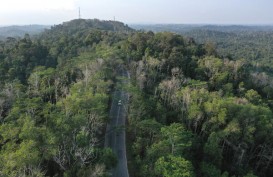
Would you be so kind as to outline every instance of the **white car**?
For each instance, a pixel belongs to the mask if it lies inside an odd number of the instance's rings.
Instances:
[[[122,105],[121,100],[119,100],[118,103],[119,106]]]

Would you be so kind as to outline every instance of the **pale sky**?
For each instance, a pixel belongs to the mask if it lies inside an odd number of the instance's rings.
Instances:
[[[91,19],[96,18],[106,20],[113,20],[115,15],[116,20],[131,24],[139,23],[144,24],[152,23],[155,24],[173,23],[180,24],[262,24],[273,24],[273,0],[0,0],[0,26],[5,25],[12,25],[17,24],[21,25],[26,24],[57,24],[77,18],[78,18],[78,7],[81,7],[81,16],[85,19]]]

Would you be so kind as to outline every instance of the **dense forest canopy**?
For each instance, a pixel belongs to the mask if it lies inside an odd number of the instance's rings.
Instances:
[[[226,25],[165,25],[132,25],[133,28],[141,30],[160,32],[169,31],[177,33],[185,36],[194,38],[198,43],[212,43],[217,50],[218,54],[223,57],[227,57],[231,59],[237,59],[244,58],[252,62],[252,64],[263,67],[263,70],[269,70],[272,74],[272,70],[273,62],[272,64],[273,51],[271,47],[273,40],[273,26],[258,26]]]
[[[265,62],[263,66],[253,63],[253,59],[247,57],[253,51],[246,49],[242,52],[246,57],[230,57],[220,54],[220,50],[211,43],[198,42],[193,38],[170,32],[152,32],[136,31],[121,22],[77,19],[54,26],[34,38],[27,35],[20,39],[10,38],[1,42],[0,55],[0,176],[36,176],[73,177],[96,176],[100,177],[109,176],[109,170],[117,164],[116,157],[111,150],[103,146],[106,123],[109,119],[109,103],[113,98],[111,94],[113,88],[121,86],[114,84],[117,78],[117,68],[124,66],[129,70],[131,77],[130,84],[125,88],[130,94],[130,101],[128,113],[127,142],[130,176],[141,177],[226,177],[230,176],[251,177],[259,176],[264,177],[273,176],[272,132],[273,120],[273,86],[270,62]],[[254,43],[264,45],[265,40],[270,40],[266,32],[255,32],[265,37]],[[245,37],[253,32],[245,33],[240,31],[235,36],[241,34],[246,41],[251,39]],[[238,38],[239,47],[245,41]],[[226,38],[226,31],[218,32]],[[259,62],[267,60],[258,57]]]
[[[0,98],[0,176],[92,176],[102,176],[117,162],[111,150],[103,147],[105,125],[108,119],[108,104],[115,74],[114,68],[120,63],[119,54],[116,45],[127,36],[127,32],[132,30],[119,22],[92,20],[74,20],[63,24],[54,26],[37,37],[32,39],[27,35],[20,39],[9,37],[6,41],[1,43],[0,60],[1,79],[0,84],[1,91]]]

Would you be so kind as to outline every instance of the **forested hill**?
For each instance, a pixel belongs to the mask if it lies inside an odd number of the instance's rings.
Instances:
[[[129,32],[134,30],[122,23],[117,21],[106,21],[95,19],[76,19],[66,22],[62,23],[64,24],[56,25],[52,26],[50,30],[47,30],[48,33],[56,33],[60,32],[63,33],[72,34],[72,35],[76,32],[82,31],[86,31],[92,29],[96,29],[101,30],[110,31]]]
[[[66,22],[62,24],[50,26],[48,25],[26,25],[20,26],[16,25],[10,26],[6,26],[0,27],[0,40],[6,40],[7,37],[22,38],[25,34],[29,34],[31,36],[40,34],[46,30],[48,34],[49,33],[57,33],[58,31],[64,33],[72,34],[76,32],[81,30],[86,31],[86,30],[95,29],[113,31],[125,31],[129,32],[133,30],[129,27],[121,22],[115,21],[106,21],[95,19],[77,19]]]
[[[128,135],[127,141],[130,177],[221,177],[236,176],[240,177],[273,176],[273,140],[273,86],[272,77],[261,68],[259,70],[247,59],[222,57],[210,43],[200,44],[193,39],[169,32],[155,33],[151,32],[135,31],[120,22],[78,19],[54,26],[36,38],[31,38],[27,35],[20,39],[11,38],[1,43],[0,48],[0,176],[9,177],[19,176],[40,177],[46,176],[55,177],[108,177],[111,170],[117,164],[116,157],[112,150],[104,147],[105,128],[109,118],[109,104],[115,97],[111,95],[113,88],[121,88],[130,93],[130,98],[126,129]],[[118,77],[117,70],[124,66],[130,73],[130,81],[128,85],[117,84],[117,80],[122,80],[126,78]],[[122,127],[116,127],[115,132]]]

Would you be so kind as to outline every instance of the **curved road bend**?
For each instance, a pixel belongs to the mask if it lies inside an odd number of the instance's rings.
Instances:
[[[113,97],[110,112],[110,120],[107,126],[107,128],[105,138],[105,147],[110,147],[116,155],[118,160],[118,164],[117,164],[116,168],[112,169],[111,171],[112,177],[129,177],[128,169],[127,167],[126,146],[125,125],[126,114],[127,112],[129,95],[122,88],[120,89],[116,89],[113,94]],[[118,75],[125,77],[125,78],[129,78],[129,74],[127,70],[121,69],[120,74]],[[127,80],[126,79],[119,81],[122,85],[127,84]],[[118,105],[119,100],[121,100],[122,105]]]

